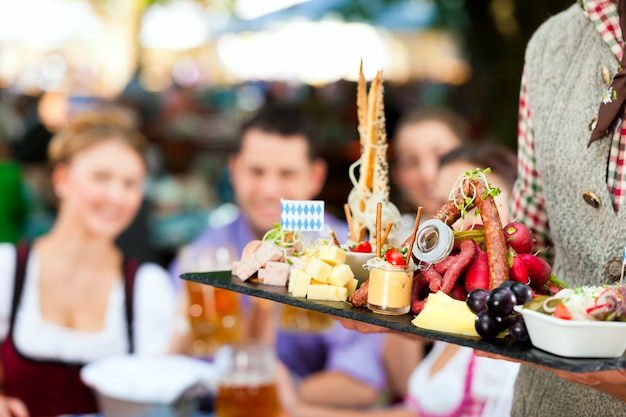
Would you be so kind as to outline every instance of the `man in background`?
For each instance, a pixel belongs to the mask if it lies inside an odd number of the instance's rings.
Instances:
[[[326,178],[327,164],[320,156],[320,140],[314,123],[297,107],[280,104],[267,106],[242,126],[235,154],[229,159],[229,174],[240,213],[234,221],[220,228],[206,230],[192,243],[192,247],[199,248],[213,246],[232,245],[239,256],[246,244],[252,240],[259,239],[280,220],[280,199],[307,200],[315,198],[321,191]],[[313,403],[350,407],[372,406],[378,399],[378,393],[384,388],[385,376],[380,356],[384,335],[367,335],[348,330],[334,322],[330,329],[315,333],[291,332],[277,327],[271,315],[276,313],[263,300],[249,299],[251,313],[246,316],[249,339],[275,343],[279,359],[288,367],[295,378],[302,398]],[[346,224],[326,214],[325,226],[333,230],[341,242],[345,241],[347,232]],[[176,259],[171,268],[172,277],[178,279],[180,270]]]

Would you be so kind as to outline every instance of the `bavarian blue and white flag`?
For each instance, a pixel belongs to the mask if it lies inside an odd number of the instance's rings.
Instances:
[[[289,200],[281,199],[281,226],[283,230],[296,231],[319,231],[324,229],[324,200]]]

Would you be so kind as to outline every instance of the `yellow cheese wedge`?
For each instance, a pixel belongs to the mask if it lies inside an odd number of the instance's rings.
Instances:
[[[358,286],[359,282],[356,278],[352,278],[351,280],[346,283],[345,287],[347,290],[347,297],[350,297],[356,290]]]
[[[317,300],[321,300],[325,301],[328,300],[329,290],[329,285],[325,284],[317,285],[308,285],[307,297],[308,299]]]
[[[350,267],[346,264],[342,264],[334,265],[331,271],[328,278],[328,283],[340,287],[344,287],[354,276],[354,275]]]
[[[314,279],[321,282],[326,283],[328,282],[328,277],[332,269],[331,265],[330,265],[319,259],[315,257],[311,257],[307,263],[304,271],[308,274]]]
[[[346,252],[339,247],[331,245],[320,246],[317,257],[321,260],[331,265],[344,264],[346,259]]]
[[[328,300],[331,301],[346,301],[347,299],[347,288],[342,286],[328,285]]]
[[[430,294],[424,308],[412,322],[416,326],[421,328],[449,333],[479,337],[475,329],[475,314],[470,311],[465,302],[454,299],[441,291]]]
[[[293,278],[295,278],[293,286],[292,295],[295,297],[306,297],[312,277],[305,272],[300,270],[295,270]]]

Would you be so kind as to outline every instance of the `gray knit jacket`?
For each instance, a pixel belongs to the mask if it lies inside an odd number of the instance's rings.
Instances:
[[[607,74],[614,75],[619,64],[593,25],[581,12],[580,5],[576,4],[545,22],[532,37],[526,53],[528,100],[533,127],[537,168],[542,177],[544,195],[555,252],[553,274],[571,285],[611,283],[611,275],[606,273],[612,265],[620,265],[626,240],[626,206],[615,213],[608,193],[606,180],[610,138],[606,137],[587,147],[588,142],[601,99],[607,87]],[[626,405],[592,388],[567,382],[546,371],[541,371],[528,366],[522,366],[516,383],[512,417],[594,416],[626,416]],[[582,199],[585,192],[593,192],[600,204],[597,208]]]

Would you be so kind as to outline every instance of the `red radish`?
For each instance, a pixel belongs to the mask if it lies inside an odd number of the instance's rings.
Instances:
[[[478,288],[489,290],[489,285],[490,281],[489,276],[489,271],[488,258],[485,252],[479,254],[469,265],[466,270],[465,279],[465,289],[468,293],[472,290]]]
[[[512,258],[512,264],[509,271],[510,279],[514,281],[520,282],[524,284],[529,284],[529,273],[528,268],[524,262],[517,256],[512,257]]]
[[[519,222],[511,222],[503,228],[504,235],[507,245],[513,249],[518,253],[530,253],[532,249],[533,241],[531,232],[528,228]]]
[[[457,300],[464,301],[466,300],[467,294],[464,288],[461,284],[457,283],[456,282],[450,294],[451,297]]]
[[[546,261],[532,254],[526,253],[518,253],[518,257],[526,264],[528,271],[530,282],[530,286],[537,290],[549,281],[551,274],[551,267]]]

